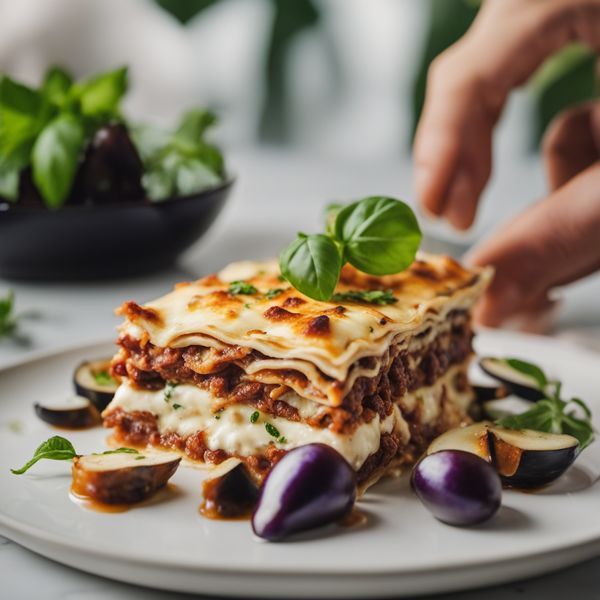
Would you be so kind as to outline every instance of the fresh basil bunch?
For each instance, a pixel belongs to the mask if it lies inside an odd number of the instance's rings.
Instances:
[[[397,273],[407,268],[413,262],[421,241],[422,236],[416,217],[408,205],[399,200],[387,197],[373,196],[354,202],[344,207],[335,206],[336,213],[329,211],[327,234],[300,234],[280,255],[280,267],[283,277],[302,293],[317,300],[326,301],[331,298],[338,282],[343,265],[347,262],[367,274],[384,275]]]
[[[508,415],[495,421],[498,425],[511,429],[530,429],[549,433],[562,434],[568,434],[578,439],[580,446],[580,451],[587,447],[594,439],[594,428],[591,421],[591,411],[581,399],[573,398],[566,400],[561,398],[562,383],[558,381],[551,381],[539,366],[519,359],[509,358],[504,360],[515,370],[532,378],[540,391],[544,393],[545,397],[535,402],[534,406],[521,414]],[[579,409],[580,415],[575,409]]]
[[[150,125],[139,125],[131,129],[132,137],[144,164],[144,175],[141,181],[150,199],[155,200],[162,200],[173,196],[190,194],[220,184],[225,178],[224,159],[219,149],[205,140],[206,131],[217,123],[217,116],[208,110],[197,109],[186,112],[173,132],[168,132]]]
[[[65,70],[54,67],[48,70],[39,89],[28,87],[6,76],[0,76],[0,195],[8,200],[16,200],[18,195],[19,175],[24,168],[31,166],[33,180],[47,206],[54,209],[61,207],[70,192],[86,141],[102,123],[120,119],[120,102],[127,89],[127,69],[123,67],[76,83]]]

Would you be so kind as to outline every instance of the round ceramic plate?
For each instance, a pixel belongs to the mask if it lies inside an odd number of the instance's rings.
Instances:
[[[503,505],[496,517],[484,525],[466,529],[454,528],[437,522],[411,493],[406,477],[379,482],[358,505],[367,518],[366,524],[353,527],[335,527],[290,542],[269,544],[254,538],[247,521],[218,522],[205,519],[198,513],[202,471],[181,467],[172,480],[174,486],[150,502],[122,513],[99,513],[80,506],[69,498],[70,464],[45,461],[20,478],[11,474],[8,468],[22,465],[42,440],[57,433],[67,436],[81,454],[105,449],[107,431],[98,428],[82,432],[57,432],[35,418],[32,407],[35,400],[71,394],[71,373],[81,360],[111,355],[113,348],[107,344],[86,347],[39,358],[0,372],[0,533],[40,554],[73,567],[115,579],[169,590],[235,596],[352,598],[356,597],[407,596],[493,584],[539,574],[574,563],[600,552],[600,484],[600,443],[592,444],[565,475],[553,485],[536,493],[505,492]],[[477,340],[477,350],[482,353],[522,357],[543,365],[551,374],[564,380],[564,392],[586,399],[599,415],[600,357],[554,340],[497,332],[482,332]]]

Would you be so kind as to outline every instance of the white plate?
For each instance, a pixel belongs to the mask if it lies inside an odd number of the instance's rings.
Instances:
[[[475,587],[531,576],[575,563],[600,552],[600,485],[600,442],[592,445],[565,476],[543,492],[533,494],[505,491],[502,511],[489,523],[469,529],[452,528],[435,521],[410,492],[406,477],[379,483],[359,505],[368,516],[368,524],[354,528],[334,528],[315,537],[287,543],[267,544],[253,538],[248,522],[213,522],[198,515],[202,471],[180,468],[173,478],[178,494],[165,495],[167,499],[117,514],[97,513],[78,506],[69,498],[70,464],[46,461],[19,478],[9,473],[9,468],[22,465],[41,441],[57,432],[36,419],[31,406],[36,400],[69,394],[72,370],[80,360],[112,354],[111,344],[86,347],[36,359],[0,373],[0,533],[36,552],[76,568],[115,579],[169,590],[236,596],[297,597],[349,597],[404,596]],[[539,363],[565,382],[564,392],[587,399],[599,415],[600,363],[599,356],[550,339],[486,331],[477,338],[478,352],[523,357]],[[81,453],[104,449],[106,431],[99,428],[83,432],[63,432]],[[22,422],[23,430],[17,434],[7,425]]]

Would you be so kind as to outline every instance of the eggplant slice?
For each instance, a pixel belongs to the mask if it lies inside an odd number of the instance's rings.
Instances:
[[[82,363],[76,368],[73,378],[73,383],[76,393],[88,399],[96,408],[101,413],[111,401],[119,384],[110,376],[110,367],[111,359],[101,359],[103,360],[87,361]]]
[[[34,408],[37,416],[43,421],[53,426],[71,429],[79,429],[88,428],[100,424],[101,419],[99,413],[86,397],[76,395],[64,399],[58,402],[46,403],[35,403]]]
[[[172,454],[148,455],[141,453],[117,453],[84,455],[74,458],[72,472],[72,490],[75,495],[106,504],[126,504],[135,503],[146,499],[167,483],[179,466],[182,457]]]
[[[564,434],[554,434],[525,429],[515,430],[498,427],[489,422],[483,422],[465,427],[453,429],[436,438],[429,446],[427,455],[444,450],[461,450],[475,454],[488,461],[495,467],[506,486],[524,489],[536,488],[548,484],[557,479],[571,466],[578,454],[578,440],[572,436]]]
[[[243,463],[237,459],[233,458],[224,462],[229,464],[223,468],[216,468],[202,484],[203,501],[200,510],[205,517],[212,519],[234,519],[249,518],[257,505],[259,494],[259,485],[249,472]]]
[[[485,373],[502,384],[507,391],[529,401],[535,402],[545,397],[545,393],[540,388],[536,380],[532,377],[522,372],[515,369],[505,360],[493,357],[484,357],[479,360],[479,365]]]

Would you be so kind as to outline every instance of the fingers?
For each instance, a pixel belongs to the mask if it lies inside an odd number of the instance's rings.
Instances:
[[[491,173],[491,158],[492,132],[510,90],[527,80],[546,58],[569,41],[581,40],[596,49],[600,48],[600,2],[596,0],[555,0],[548,2],[533,0],[487,0],[471,29],[460,41],[437,58],[431,66],[423,114],[416,133],[414,150],[416,191],[423,208],[430,213],[448,218],[454,226],[464,229],[473,223],[479,197]]]
[[[501,229],[470,255],[469,262],[479,265],[492,264],[496,270],[495,277],[478,310],[478,317],[481,323],[492,326],[499,326],[512,316],[527,313],[539,314],[551,307],[550,292],[555,288],[573,281],[600,269],[600,163],[595,163],[543,201],[537,203]]]
[[[600,103],[595,102],[585,104],[566,111],[557,116],[551,124],[544,138],[543,145],[543,155],[549,182],[552,190],[559,188],[577,174],[593,164],[600,156]]]

